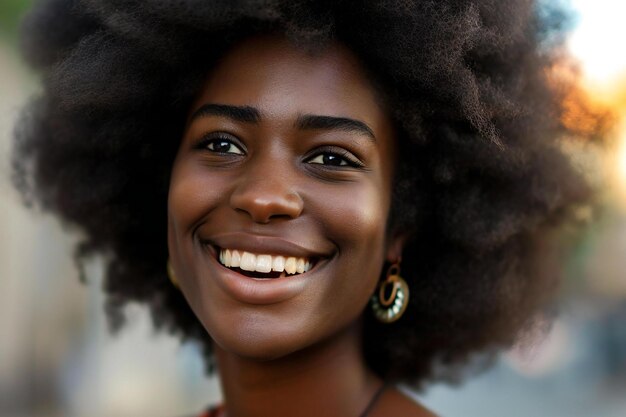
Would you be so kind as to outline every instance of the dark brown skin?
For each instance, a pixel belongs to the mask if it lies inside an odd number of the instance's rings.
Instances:
[[[168,205],[169,248],[172,265],[187,301],[213,339],[228,417],[292,416],[358,417],[382,383],[366,366],[361,353],[361,316],[378,283],[384,263],[398,260],[405,236],[390,236],[385,227],[389,211],[396,146],[393,125],[356,57],[348,49],[336,44],[315,55],[304,53],[280,37],[267,36],[250,39],[233,48],[210,74],[192,109],[172,172]],[[312,270],[300,275],[271,279],[250,278],[223,266],[217,261],[217,247],[244,250],[262,254],[302,256],[317,260]],[[379,400],[369,416],[427,416],[432,415],[391,387]],[[330,116],[341,120],[320,119],[316,116]]]

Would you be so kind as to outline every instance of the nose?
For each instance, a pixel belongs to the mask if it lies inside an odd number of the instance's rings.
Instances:
[[[273,164],[265,164],[249,170],[240,177],[235,188],[230,197],[230,204],[233,209],[247,213],[255,223],[268,223],[275,218],[281,218],[292,219],[298,217],[303,211],[303,201],[299,194],[293,190],[290,180],[290,173],[277,167],[280,163]]]

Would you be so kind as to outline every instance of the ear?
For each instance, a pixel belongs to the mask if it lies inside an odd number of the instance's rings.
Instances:
[[[406,243],[410,238],[411,234],[407,232],[396,232],[389,238],[386,251],[386,261],[390,263],[394,263],[399,261],[402,257],[403,250]]]

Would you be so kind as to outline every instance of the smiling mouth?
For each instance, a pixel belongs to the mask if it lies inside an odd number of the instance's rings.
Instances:
[[[272,279],[303,274],[311,270],[317,262],[317,258],[307,258],[284,255],[275,255],[255,253],[239,250],[214,247],[214,254],[221,265],[231,270],[247,277],[259,279]]]

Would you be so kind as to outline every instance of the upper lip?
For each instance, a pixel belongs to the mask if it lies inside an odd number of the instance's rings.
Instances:
[[[220,248],[241,250],[258,254],[262,254],[283,255],[304,258],[319,258],[328,257],[330,254],[321,252],[282,238],[259,235],[242,232],[230,232],[212,236],[202,239],[203,243],[211,244]]]

